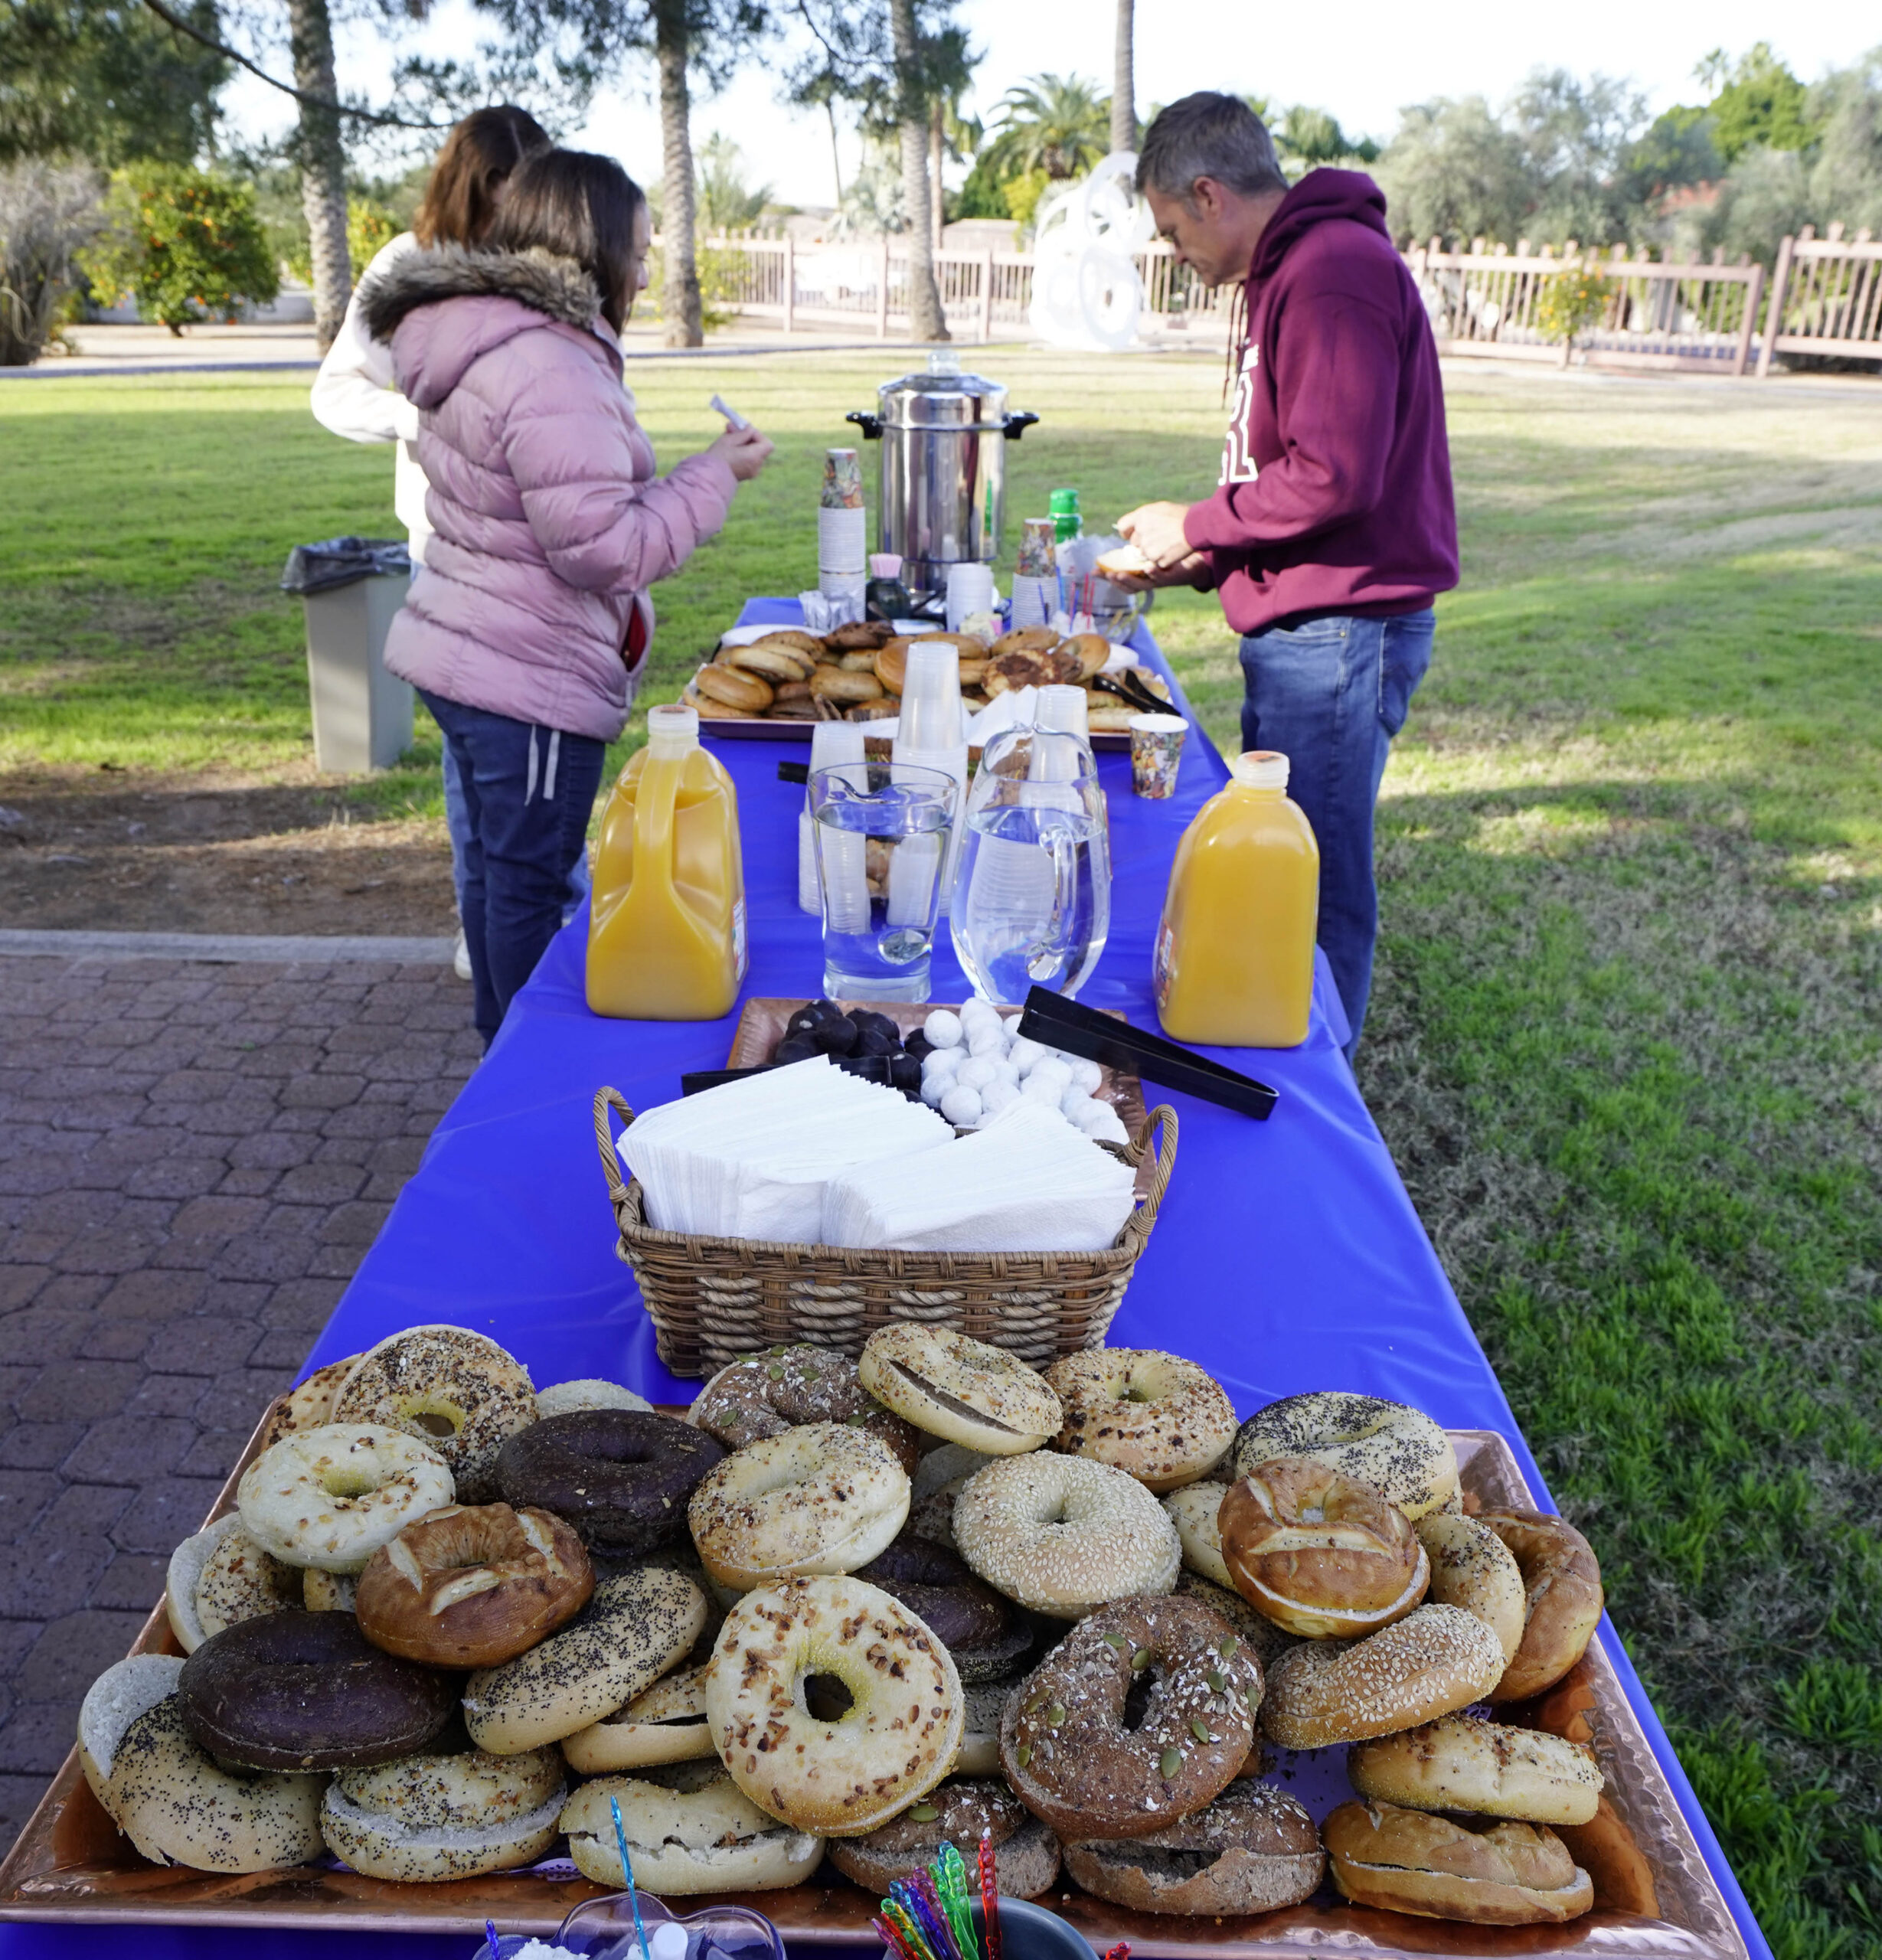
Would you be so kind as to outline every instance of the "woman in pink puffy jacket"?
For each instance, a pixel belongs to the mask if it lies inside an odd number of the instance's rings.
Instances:
[[[553,149],[521,164],[480,248],[444,247],[406,258],[361,293],[361,314],[371,335],[390,344],[398,389],[419,410],[419,450],[433,538],[386,645],[387,668],[416,685],[456,755],[472,830],[465,862],[463,917],[472,966],[476,1024],[487,1044],[557,929],[569,871],[582,851],[607,745],[624,727],[652,632],[648,586],[675,572],[724,521],[737,484],[756,476],[773,446],[754,429],[728,432],[662,477],[625,389],[619,332],[644,283],[650,233],[645,198],[617,164],[597,155]]]

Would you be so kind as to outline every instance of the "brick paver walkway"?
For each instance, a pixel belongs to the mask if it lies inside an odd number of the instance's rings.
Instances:
[[[444,968],[335,962],[286,966],[0,957],[0,1537],[11,1542],[0,1568],[0,1847],[9,1844],[73,1740],[77,1702],[98,1671],[118,1658],[162,1592],[168,1553],[198,1525],[269,1400],[289,1384],[478,1052],[466,988]]]

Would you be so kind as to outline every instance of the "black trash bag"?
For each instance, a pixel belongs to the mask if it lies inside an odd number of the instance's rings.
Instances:
[[[296,547],[290,552],[279,583],[283,591],[305,596],[338,589],[374,576],[394,575],[410,577],[412,566],[407,545],[400,540],[380,540],[348,536]]]

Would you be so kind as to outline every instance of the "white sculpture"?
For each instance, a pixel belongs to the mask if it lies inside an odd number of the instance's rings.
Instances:
[[[1050,346],[1090,351],[1119,351],[1134,345],[1146,296],[1132,256],[1150,241],[1154,225],[1147,206],[1135,193],[1135,154],[1120,152],[1107,156],[1088,176],[1042,204],[1036,219],[1030,323],[1034,332]]]

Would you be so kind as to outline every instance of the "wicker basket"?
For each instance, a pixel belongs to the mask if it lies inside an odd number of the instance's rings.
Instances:
[[[619,1229],[618,1256],[633,1269],[655,1330],[658,1358],[676,1376],[701,1378],[742,1356],[779,1343],[805,1342],[858,1355],[871,1332],[896,1320],[941,1324],[1043,1367],[1062,1354],[1101,1345],[1157,1217],[1175,1156],[1178,1121],[1168,1105],[1153,1109],[1128,1146],[1101,1145],[1134,1168],[1145,1161],[1159,1124],[1162,1137],[1150,1184],[1113,1246],[1098,1253],[913,1253],[707,1237],[654,1230],[644,1221],[642,1187],[623,1180],[609,1112],[630,1122],[634,1113],[616,1090],[603,1088],[594,1099],[595,1133]]]

